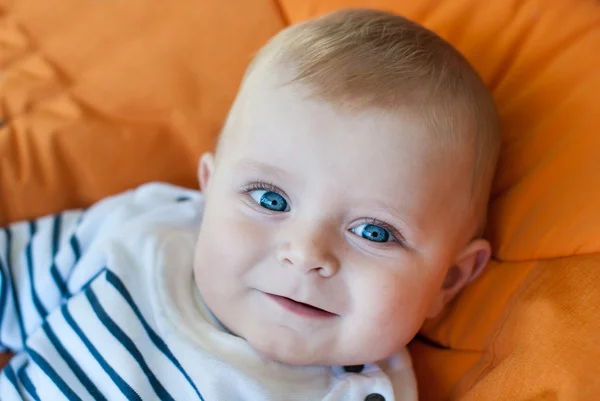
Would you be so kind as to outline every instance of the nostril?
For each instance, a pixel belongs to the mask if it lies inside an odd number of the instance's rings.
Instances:
[[[322,277],[328,277],[332,275],[332,269],[325,267],[318,267],[317,270],[318,274]]]

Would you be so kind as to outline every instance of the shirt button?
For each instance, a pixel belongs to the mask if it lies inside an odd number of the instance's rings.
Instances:
[[[351,366],[344,366],[343,368],[345,372],[352,373],[360,373],[363,371],[364,367],[364,365],[353,365]]]
[[[364,401],[385,401],[385,399],[382,395],[375,393],[374,393],[367,396]]]

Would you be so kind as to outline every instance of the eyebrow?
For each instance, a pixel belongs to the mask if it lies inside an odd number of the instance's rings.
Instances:
[[[290,174],[279,167],[274,165],[246,158],[242,159],[235,164],[235,168],[236,172],[244,172],[249,169],[254,170],[260,173],[266,173],[273,174],[282,178],[286,177],[287,178]]]
[[[418,233],[422,233],[423,229],[422,224],[418,221],[416,217],[410,216],[414,218],[408,220],[400,216],[408,215],[406,212],[402,213],[401,211],[394,207],[379,200],[375,200],[371,202],[377,210],[385,211],[395,219],[398,220],[412,230]]]

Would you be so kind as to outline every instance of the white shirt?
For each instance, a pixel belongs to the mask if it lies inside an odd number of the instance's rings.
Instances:
[[[72,211],[10,226],[0,232],[0,347],[17,353],[0,375],[0,400],[193,400],[216,401],[255,400],[400,401],[417,399],[416,382],[407,350],[384,361],[366,365],[360,373],[347,373],[343,367],[285,365],[262,357],[246,341],[227,332],[204,305],[194,284],[192,267],[195,242],[202,212],[202,197],[199,192],[163,184],[148,184],[137,189],[102,201],[86,211]]]

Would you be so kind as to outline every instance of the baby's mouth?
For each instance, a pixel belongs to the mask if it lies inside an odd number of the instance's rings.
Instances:
[[[264,294],[276,302],[285,309],[296,314],[304,317],[313,318],[318,318],[322,319],[327,318],[331,318],[337,316],[336,314],[330,312],[308,304],[299,302],[289,298],[268,293]]]

